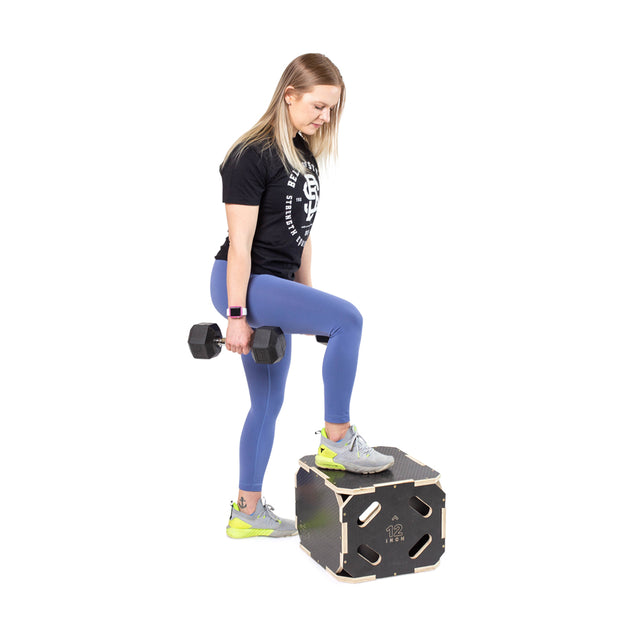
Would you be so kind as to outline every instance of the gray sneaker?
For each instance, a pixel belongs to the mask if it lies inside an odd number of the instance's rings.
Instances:
[[[257,503],[254,513],[250,515],[241,512],[235,502],[231,502],[231,513],[226,531],[228,536],[236,539],[260,536],[271,537],[280,537],[296,535],[297,531],[294,521],[278,517],[273,511],[273,507],[267,504],[264,498]]]
[[[344,470],[351,472],[365,474],[381,472],[391,467],[394,463],[394,458],[380,453],[368,446],[362,436],[358,434],[355,426],[351,425],[343,439],[337,443],[330,440],[327,436],[324,428],[320,431],[321,441],[315,460],[316,466],[320,468]]]

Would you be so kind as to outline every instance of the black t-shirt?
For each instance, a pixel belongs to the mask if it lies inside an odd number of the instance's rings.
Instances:
[[[317,163],[299,132],[294,139],[294,145],[301,153],[307,171],[303,176],[296,170],[286,170],[274,147],[263,149],[256,145],[249,146],[237,160],[233,152],[224,167],[220,168],[223,186],[223,202],[228,204],[259,205],[258,219],[251,252],[251,273],[256,274],[269,274],[288,279],[293,279],[301,263],[302,252],[311,231],[319,200],[319,176]],[[229,241],[228,235],[215,259],[227,260]]]

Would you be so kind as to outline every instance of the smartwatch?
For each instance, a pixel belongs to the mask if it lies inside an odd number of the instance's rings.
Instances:
[[[237,307],[231,307],[227,309],[227,317],[230,319],[239,319],[247,316],[247,309],[243,307],[235,306]]]

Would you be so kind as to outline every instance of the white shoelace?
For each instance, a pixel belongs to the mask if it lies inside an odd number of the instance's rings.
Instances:
[[[262,498],[261,502],[265,512],[263,517],[267,517],[273,520],[275,522],[279,524],[280,520],[274,512],[274,508],[271,505],[267,504],[265,498]]]
[[[355,446],[358,455],[362,453],[367,456],[371,454],[373,450],[366,442],[362,436],[357,433],[356,432],[350,443],[348,443],[349,449],[352,452]]]

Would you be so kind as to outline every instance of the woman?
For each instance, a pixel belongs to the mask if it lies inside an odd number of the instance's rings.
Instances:
[[[227,533],[230,537],[242,538],[260,535],[276,537],[296,534],[294,521],[277,517],[261,496],[262,482],[274,439],[275,422],[284,399],[285,385],[291,358],[291,333],[329,336],[323,363],[323,377],[325,396],[325,422],[315,463],[320,467],[362,473],[377,473],[393,465],[393,458],[372,450],[350,423],[349,406],[357,365],[363,317],[351,303],[311,288],[311,230],[319,199],[319,176],[316,158],[336,157],[338,124],[345,102],[345,86],[338,68],[322,54],[305,54],[292,61],[283,73],[267,111],[257,124],[232,145],[220,168],[229,234],[216,257],[211,276],[211,294],[214,307],[228,318],[225,343],[228,350],[241,354],[252,403],[240,439],[240,476],[238,500],[233,503]],[[257,364],[249,354],[254,327],[269,325],[281,327],[287,338],[284,359],[273,365]]]

